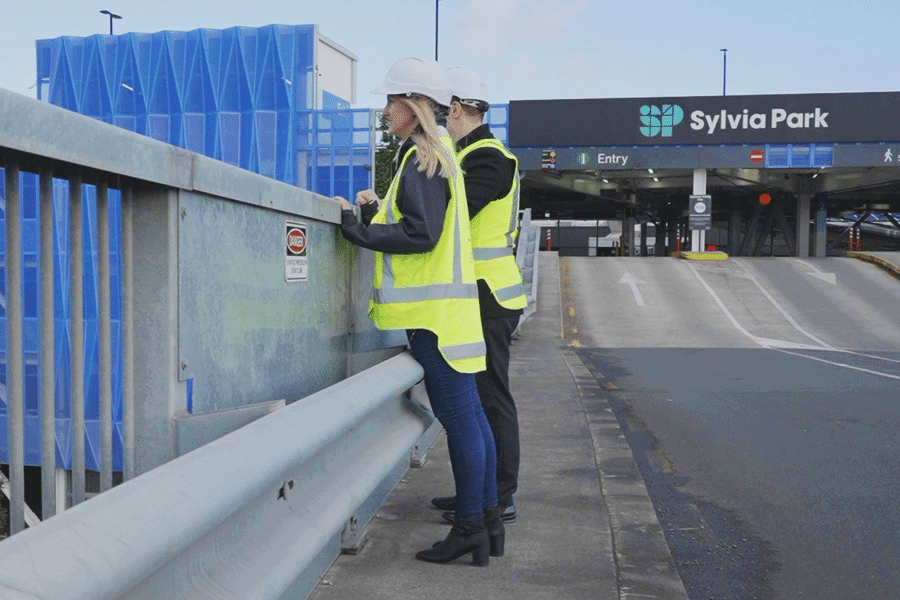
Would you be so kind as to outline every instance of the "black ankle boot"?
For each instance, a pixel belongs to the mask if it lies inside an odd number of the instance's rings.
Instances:
[[[502,511],[498,505],[486,510],[484,514],[485,525],[489,538],[490,556],[495,557],[502,557],[504,554],[505,540],[505,530],[503,522],[501,518]]]
[[[429,562],[440,563],[447,563],[469,553],[473,553],[472,566],[489,566],[490,544],[488,533],[483,519],[468,520],[456,519],[446,539],[430,549],[421,551],[416,554],[417,559]]]

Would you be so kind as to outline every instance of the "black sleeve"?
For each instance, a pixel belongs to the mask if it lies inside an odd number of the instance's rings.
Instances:
[[[371,221],[377,213],[379,209],[377,204],[372,202],[360,205],[361,218],[363,225],[368,226],[371,222]]]
[[[515,173],[514,162],[510,160],[495,148],[483,148],[473,151],[465,158],[461,166],[464,172],[465,185],[470,219],[491,202],[507,195],[510,191]]]
[[[438,175],[430,178],[417,170],[417,161],[409,160],[404,169],[397,201],[401,216],[399,222],[391,224],[371,224],[367,227],[357,221],[353,212],[348,210],[342,211],[342,234],[350,242],[369,249],[392,254],[411,254],[428,252],[434,249],[441,235],[450,192],[447,179]]]

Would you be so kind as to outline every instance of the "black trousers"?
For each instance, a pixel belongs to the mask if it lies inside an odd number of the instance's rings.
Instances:
[[[486,344],[486,354],[487,370],[476,374],[476,381],[479,395],[494,437],[497,457],[497,485],[498,503],[501,508],[513,505],[512,497],[517,488],[520,457],[519,430],[516,406],[509,388],[509,367],[511,336],[519,321],[518,315],[508,317],[487,317],[482,319],[483,331]]]

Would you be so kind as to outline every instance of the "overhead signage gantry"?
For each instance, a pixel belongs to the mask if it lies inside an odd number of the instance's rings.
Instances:
[[[523,169],[538,169],[547,164],[545,154],[553,151],[557,170],[597,168],[608,171],[649,168],[758,168],[801,167],[861,167],[900,163],[900,119],[885,117],[900,114],[900,92],[865,93],[609,99],[544,100],[511,101],[509,121],[509,146],[515,150]]]
[[[632,206],[643,189],[688,188],[692,197],[704,197],[703,225],[712,201],[707,193],[707,172],[719,180],[777,188],[797,197],[797,252],[807,252],[810,209],[815,210],[816,234],[814,254],[825,254],[824,235],[827,208],[823,200],[810,205],[815,194],[847,190],[848,170],[900,166],[900,92],[863,93],[547,100],[511,101],[509,108],[509,145],[518,157],[521,170],[536,172],[538,184],[609,198],[609,192],[629,195]],[[890,169],[854,173],[856,189],[900,183],[898,172]],[[692,245],[704,247],[704,229],[696,228],[698,235],[692,237]],[[694,215],[685,193],[685,210]],[[784,177],[771,177],[779,169],[784,169]],[[665,182],[661,170],[669,170],[670,179]]]

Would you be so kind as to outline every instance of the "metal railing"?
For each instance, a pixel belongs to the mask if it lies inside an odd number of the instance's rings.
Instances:
[[[54,177],[50,162],[4,149],[4,215],[6,239],[4,272],[6,279],[4,323],[7,329],[5,344],[6,380],[5,395],[7,452],[0,446],[0,462],[8,462],[10,469],[10,531],[15,533],[24,529],[27,511],[24,502],[24,453],[26,432],[24,381],[25,354],[32,353],[38,357],[39,373],[38,413],[32,420],[40,429],[41,511],[44,518],[52,516],[65,506],[58,507],[58,482],[57,463],[59,392],[64,391],[68,397],[71,450],[71,503],[77,504],[86,498],[85,462],[84,352],[74,350],[84,348],[84,288],[85,256],[81,248],[87,224],[82,221],[82,175],[70,173],[68,206],[71,217],[68,230],[69,249],[54,248],[57,237],[53,195]],[[112,488],[113,476],[112,346],[110,297],[111,265],[109,215],[109,188],[106,180],[98,179],[96,183],[96,222],[89,228],[96,229],[98,242],[96,260],[97,339],[99,374],[99,491]],[[23,310],[23,232],[21,210],[20,166],[23,162],[39,172],[39,304]],[[55,304],[57,273],[68,273],[68,305],[72,312],[62,336],[70,338],[71,368],[62,374],[54,362],[58,352]],[[132,358],[128,353],[121,376],[124,386],[120,399],[124,432],[133,432],[133,413]],[[131,246],[126,244],[121,254],[122,297],[130,310]],[[37,312],[37,332],[30,332],[29,337],[39,336],[38,344],[25,344],[25,312]],[[133,445],[125,440],[124,479],[134,476]],[[126,354],[133,348],[129,317],[118,341]],[[130,193],[121,202],[126,215],[130,218],[131,202]],[[55,258],[63,252],[69,259],[62,265]],[[67,376],[70,384],[69,389],[61,390]]]
[[[527,306],[520,321],[520,327],[526,318],[536,311],[539,263],[538,256],[540,248],[540,227],[531,224],[531,208],[524,210],[520,220],[518,241],[516,251],[516,262],[521,271],[528,301]]]
[[[421,368],[402,350],[406,337],[376,330],[365,316],[373,266],[372,255],[341,240],[339,207],[334,200],[0,89],[0,168],[4,170],[6,290],[5,303],[7,379],[0,395],[0,420],[9,423],[0,434],[0,461],[9,465],[9,479],[0,485],[10,500],[10,538],[0,543],[0,598],[212,597],[298,597],[317,582],[341,548],[356,545],[367,521],[409,466],[418,462],[440,429],[422,400],[409,402],[407,390],[421,378]],[[23,246],[36,240],[40,277],[39,318],[23,327]],[[22,233],[20,174],[38,174],[40,234]],[[286,225],[305,231],[307,270],[302,278],[289,278]],[[41,519],[39,525],[25,504],[25,464],[41,467]],[[35,362],[39,369],[40,405],[31,407],[25,377]],[[86,352],[85,330],[96,320],[97,356]],[[96,288],[81,285],[94,276],[92,252],[96,253]],[[96,317],[81,310],[96,295]],[[86,380],[89,363],[97,363],[93,385]],[[96,202],[96,211],[81,219],[87,201]],[[97,414],[85,415],[87,399]],[[254,578],[244,570],[255,563]]]
[[[423,376],[422,367],[405,352],[146,473],[0,544],[0,597],[10,600],[185,599],[306,598],[333,560],[344,537],[361,530],[409,464],[410,451],[434,417],[407,393]]]

